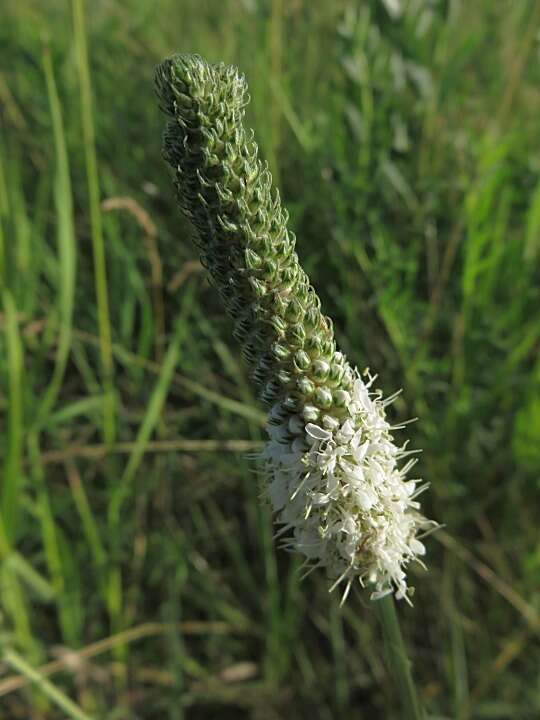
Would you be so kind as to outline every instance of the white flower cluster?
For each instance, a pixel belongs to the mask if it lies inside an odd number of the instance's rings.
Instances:
[[[283,545],[305,555],[308,568],[325,567],[334,582],[330,590],[345,581],[344,602],[354,579],[372,588],[371,598],[376,599],[394,591],[396,598],[407,598],[412,592],[407,588],[405,566],[426,552],[416,534],[430,524],[418,511],[420,506],[416,499],[427,486],[404,478],[416,461],[412,458],[399,469],[398,462],[412,453],[394,444],[391,432],[402,427],[391,427],[386,419],[385,408],[396,396],[383,400],[381,392],[370,390],[375,379],[367,370],[367,383],[355,372],[355,379],[345,415],[338,420],[330,415],[323,416],[320,426],[297,416],[285,418],[277,405],[270,414],[268,429],[270,438],[262,454],[269,477],[268,494],[278,522],[284,525],[278,534],[292,533]]]

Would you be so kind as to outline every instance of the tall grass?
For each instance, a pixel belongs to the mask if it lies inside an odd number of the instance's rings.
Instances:
[[[539,292],[540,204],[538,8],[537,2],[404,3],[402,15],[392,18],[383,2],[184,2],[45,3],[5,1],[0,12],[0,399],[1,453],[0,522],[0,717],[224,717],[400,717],[375,621],[359,594],[341,611],[316,573],[300,583],[295,559],[276,554],[269,511],[260,504],[258,480],[240,448],[254,448],[262,439],[262,419],[221,307],[200,274],[188,228],[178,216],[160,153],[161,124],[152,91],[153,66],[173,50],[198,51],[211,59],[237,63],[246,73],[252,94],[250,121],[284,192],[302,257],[350,358],[381,369],[385,388],[405,386],[397,416],[419,416],[413,444],[424,449],[418,472],[432,483],[429,513],[447,527],[429,540],[429,574],[418,571],[414,609],[398,608],[423,701],[431,718],[536,718],[540,712],[537,682],[539,620],[537,518],[540,433]]]

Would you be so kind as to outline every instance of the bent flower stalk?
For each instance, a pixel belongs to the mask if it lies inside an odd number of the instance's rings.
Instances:
[[[173,168],[180,206],[195,226],[201,259],[234,322],[234,336],[239,340],[263,400],[269,407],[267,430],[269,438],[261,457],[266,477],[266,490],[286,546],[305,555],[308,568],[325,567],[333,588],[343,582],[345,600],[354,579],[371,588],[373,600],[394,592],[397,599],[409,597],[405,568],[424,554],[425,548],[417,535],[430,524],[419,512],[418,496],[426,486],[405,477],[415,461],[405,446],[395,445],[393,430],[386,418],[386,408],[398,394],[384,400],[368,370],[362,376],[336,348],[331,320],[321,313],[320,301],[298,261],[294,235],[287,227],[287,216],[266,164],[260,160],[252,132],[241,123],[248,100],[245,78],[233,67],[222,64],[210,65],[197,55],[176,55],[164,61],[156,70],[156,85],[161,107],[168,119],[164,137],[164,157]]]

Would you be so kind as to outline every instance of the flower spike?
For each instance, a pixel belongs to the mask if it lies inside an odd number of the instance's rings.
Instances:
[[[309,567],[325,566],[332,587],[345,583],[344,600],[354,579],[371,588],[373,599],[394,592],[397,598],[407,598],[406,566],[426,552],[416,534],[429,524],[419,511],[417,480],[406,480],[398,461],[409,452],[395,444],[384,409],[395,397],[384,400],[380,392],[372,389],[375,378],[367,372],[363,377],[336,348],[332,321],[321,312],[321,302],[299,262],[294,234],[287,228],[288,213],[283,208],[266,163],[260,160],[252,132],[242,125],[248,98],[246,79],[234,67],[223,64],[210,65],[198,55],[174,55],[156,69],[156,86],[161,108],[168,118],[163,141],[163,156],[172,167],[180,206],[195,226],[201,259],[233,320],[235,337],[240,343],[263,402],[268,406],[267,442],[261,457],[267,481],[266,490],[277,520],[291,533],[286,546],[303,554]]]

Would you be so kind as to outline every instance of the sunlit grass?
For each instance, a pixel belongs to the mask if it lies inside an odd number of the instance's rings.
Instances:
[[[359,597],[340,611],[320,575],[299,583],[295,560],[276,553],[269,511],[259,503],[260,487],[245,454],[261,440],[262,414],[253,397],[228,322],[196,263],[189,229],[178,216],[160,153],[161,122],[152,89],[153,65],[174,50],[198,51],[211,59],[237,63],[246,74],[253,95],[249,119],[282,187],[302,258],[348,355],[360,366],[384,368],[385,384],[406,389],[395,410],[400,418],[419,416],[413,444],[424,449],[418,473],[432,483],[429,514],[447,527],[428,541],[430,571],[415,573],[415,609],[399,611],[422,699],[432,718],[535,718],[540,711],[537,683],[539,622],[537,520],[540,431],[539,295],[540,215],[538,4],[533,1],[437,5],[411,2],[403,18],[391,21],[382,2],[204,2],[112,3],[6,3],[0,10],[0,425],[2,433],[0,504],[0,643],[8,654],[0,671],[0,718],[59,717],[68,710],[75,717],[330,718],[340,715],[399,718],[374,619]],[[117,198],[131,198],[156,227],[150,243],[147,227]]]

